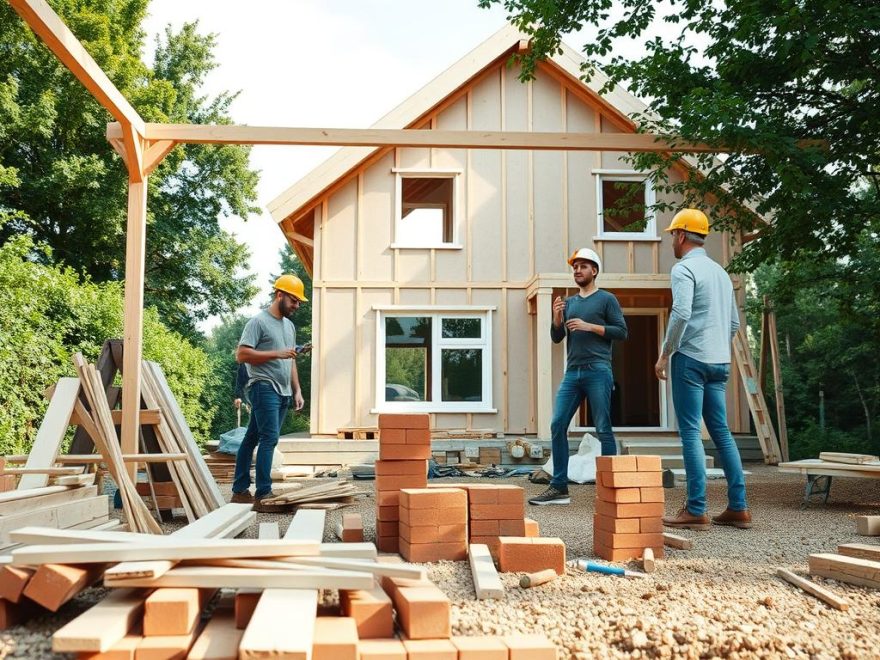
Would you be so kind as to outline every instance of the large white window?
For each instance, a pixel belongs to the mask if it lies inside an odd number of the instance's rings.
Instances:
[[[458,185],[459,171],[443,170],[418,171],[414,170],[395,169],[396,181],[395,231],[392,248],[440,248],[453,249],[462,247],[458,244],[456,234],[458,207]]]
[[[376,412],[496,412],[492,407],[492,378],[491,321],[492,307],[376,306],[377,326]]]
[[[653,206],[655,202],[655,192],[651,183],[644,175],[636,172],[621,170],[592,170],[596,180],[596,193],[598,214],[597,223],[598,231],[597,238],[608,240],[658,240]]]

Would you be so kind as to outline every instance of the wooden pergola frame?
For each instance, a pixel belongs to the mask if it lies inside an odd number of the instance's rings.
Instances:
[[[107,125],[107,139],[124,160],[129,177],[124,298],[124,341],[121,440],[122,454],[137,454],[140,417],[143,305],[148,176],[178,143],[222,144],[329,145],[346,146],[597,151],[638,152],[642,151],[709,152],[719,153],[734,150],[683,141],[675,137],[638,133],[539,133],[496,131],[445,131],[441,130],[256,127],[236,125],[191,125],[146,123],[45,0],[8,0],[9,4],[116,121]],[[128,471],[134,477],[138,465],[129,462]]]

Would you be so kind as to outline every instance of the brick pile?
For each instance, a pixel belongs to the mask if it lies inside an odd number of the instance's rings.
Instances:
[[[400,491],[399,518],[399,551],[405,560],[420,563],[447,560],[461,561],[467,558],[468,546],[468,496],[465,490],[454,488],[425,488],[421,489],[404,489]]]
[[[399,552],[399,516],[400,490],[406,488],[425,488],[427,484],[427,459],[431,456],[429,420],[429,415],[379,414],[379,460],[375,462],[377,507],[376,512],[376,546],[380,552]]]
[[[652,548],[655,558],[663,558],[664,552],[662,517],[664,513],[664,490],[662,486],[661,457],[625,455],[597,457],[596,496],[594,523],[594,554],[608,561],[623,561],[640,558],[645,548]]]

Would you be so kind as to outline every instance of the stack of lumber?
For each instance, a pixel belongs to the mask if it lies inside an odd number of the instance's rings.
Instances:
[[[217,484],[232,484],[234,480],[235,463],[236,457],[230,454],[219,452],[210,452],[203,455],[202,457],[212,477]]]
[[[375,463],[376,485],[376,545],[381,552],[398,552],[400,535],[399,524],[400,490],[406,488],[425,488],[427,484],[427,459],[431,457],[429,415],[379,414],[379,459]]]
[[[308,487],[299,487],[299,484],[291,484],[297,487],[279,493],[277,497],[263,500],[264,503],[274,505],[285,505],[296,506],[300,508],[320,508],[331,509],[350,504],[354,501],[354,496],[359,493],[358,489],[352,484],[344,480],[340,480]]]
[[[611,561],[622,561],[641,558],[646,549],[650,549],[654,557],[661,559],[664,555],[662,517],[664,513],[664,490],[662,486],[661,458],[657,456],[625,455],[621,456],[602,456],[596,458],[596,497],[594,521],[594,553],[601,558]]]
[[[880,546],[864,544],[845,544],[838,546],[838,553],[817,553],[809,556],[809,571],[811,575],[818,576],[852,584],[876,588],[880,588]]]

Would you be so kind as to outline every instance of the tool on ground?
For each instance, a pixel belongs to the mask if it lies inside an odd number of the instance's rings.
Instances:
[[[603,574],[621,576],[631,578],[648,578],[647,574],[618,567],[601,564],[584,559],[578,559],[575,564],[583,570],[589,572],[595,572]]]
[[[544,584],[555,579],[558,575],[555,569],[552,568],[528,574],[522,576],[519,583],[521,588],[530,588]]]

